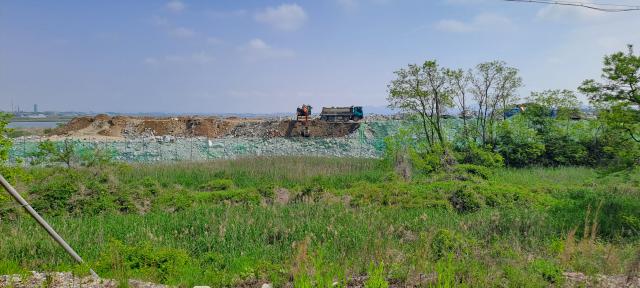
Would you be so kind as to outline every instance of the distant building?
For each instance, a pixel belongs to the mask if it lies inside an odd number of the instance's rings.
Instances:
[[[36,113],[38,113],[38,105],[36,104],[34,104],[33,108],[33,112]]]

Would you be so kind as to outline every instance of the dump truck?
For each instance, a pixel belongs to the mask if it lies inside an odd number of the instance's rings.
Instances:
[[[351,106],[349,107],[323,107],[320,116],[320,120],[331,122],[335,122],[358,121],[363,118],[363,110],[361,106]]]

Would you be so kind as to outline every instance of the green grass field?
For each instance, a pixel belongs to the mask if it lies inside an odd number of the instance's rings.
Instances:
[[[571,167],[486,170],[462,165],[451,173],[417,176],[410,182],[404,182],[378,160],[339,158],[279,157],[152,165],[118,165],[70,170],[55,168],[30,168],[19,177],[16,186],[102,277],[121,279],[133,278],[188,287],[193,285],[230,286],[272,281],[277,288],[291,282],[297,287],[327,287],[338,281],[339,286],[352,277],[368,275],[372,284],[379,274],[390,283],[439,287],[544,287],[563,284],[562,272],[573,271],[588,274],[624,274],[637,255],[640,236],[640,172],[632,171],[604,174],[589,168]],[[3,194],[0,202],[0,274],[21,273],[30,270],[87,272],[86,268],[77,266],[26,214]]]

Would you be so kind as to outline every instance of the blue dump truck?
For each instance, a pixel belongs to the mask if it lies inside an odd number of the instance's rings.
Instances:
[[[358,121],[363,119],[363,110],[361,106],[352,106],[348,107],[323,107],[320,116],[320,120],[331,122],[337,122]]]

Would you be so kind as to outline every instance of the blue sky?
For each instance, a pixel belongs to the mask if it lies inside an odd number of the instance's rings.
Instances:
[[[388,83],[393,78],[393,71],[412,63],[435,59],[443,66],[468,69],[483,61],[502,60],[520,69],[525,85],[519,92],[523,98],[533,91],[551,88],[575,89],[583,79],[599,77],[603,54],[626,50],[626,43],[635,44],[640,50],[640,12],[606,13],[580,8],[506,2],[497,0],[435,0],[431,1],[369,0],[263,1],[27,1],[5,1],[0,2],[0,109],[9,110],[11,101],[25,109],[37,103],[41,110],[68,110],[134,112],[214,113],[229,112],[289,112],[302,103],[309,103],[316,107],[342,105],[384,106]],[[607,1],[607,3],[640,5],[640,1]]]

